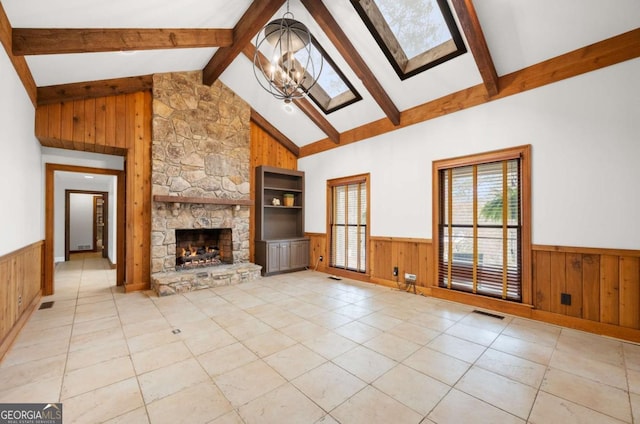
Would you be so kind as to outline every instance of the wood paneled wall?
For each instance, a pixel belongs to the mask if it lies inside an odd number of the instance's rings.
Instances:
[[[549,246],[534,245],[532,249],[533,277],[533,305],[524,305],[435,287],[434,274],[435,259],[431,240],[384,237],[375,236],[370,238],[368,275],[349,273],[348,277],[393,287],[399,282],[403,288],[404,273],[416,274],[418,290],[425,294],[489,309],[624,339],[640,342],[640,251],[630,250]],[[307,233],[311,241],[311,266],[315,267],[317,259],[321,255],[328,258],[328,236],[322,233]],[[318,271],[337,273],[328,267],[328,259],[318,265]],[[561,293],[570,294],[572,305],[562,305]],[[398,266],[398,277],[393,276],[394,266]]]
[[[588,249],[548,246],[533,246],[533,285],[535,306],[537,310],[545,311],[628,328],[640,329],[640,252],[603,249]],[[571,305],[561,305],[561,293],[569,294],[571,298]]]
[[[416,274],[416,286],[427,287],[431,285],[433,265],[432,245],[431,240],[425,239],[415,239],[384,237],[371,237],[370,243],[370,274],[373,279],[378,279],[403,283],[405,273]],[[398,276],[393,276],[393,268],[398,266]]]
[[[255,168],[261,165],[265,165],[288,169],[297,170],[297,157],[271,136],[258,125],[251,121],[250,124],[250,188],[250,199],[255,202]],[[255,210],[253,210],[250,216],[250,262],[254,261],[255,219]]]
[[[38,304],[41,297],[42,278],[43,270],[42,266],[43,248],[43,242],[41,241],[27,246],[19,250],[0,257],[0,360],[4,356],[16,336]]]
[[[325,234],[321,233],[308,233],[304,234],[310,239],[310,267],[319,271],[326,272],[332,272],[327,269],[328,263],[328,257],[327,238]],[[323,260],[321,263],[319,260],[319,256],[323,256]]]
[[[125,156],[126,192],[126,228],[125,287],[126,291],[146,289],[150,287],[150,242],[151,220],[151,180],[152,100],[150,91],[148,91],[38,106],[36,110],[36,136],[44,146]],[[53,264],[47,255],[45,282],[53,278]],[[46,289],[44,294],[50,294]]]

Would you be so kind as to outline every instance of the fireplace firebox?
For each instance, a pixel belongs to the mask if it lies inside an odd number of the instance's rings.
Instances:
[[[176,242],[176,264],[175,269],[179,271],[189,269],[213,266],[233,263],[233,253],[232,232],[232,228],[216,228],[214,229],[179,229],[175,230]]]

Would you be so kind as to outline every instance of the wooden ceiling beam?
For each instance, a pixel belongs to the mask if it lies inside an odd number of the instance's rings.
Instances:
[[[20,56],[52,54],[107,52],[135,50],[180,49],[202,47],[221,47],[230,46],[233,42],[233,29],[176,29],[124,28],[120,29],[106,28],[61,29],[53,28],[42,29],[24,28],[13,28],[13,54]]]
[[[37,104],[42,105],[91,98],[96,98],[143,91],[151,90],[153,84],[152,75],[145,75],[143,76],[131,77],[75,83],[47,86],[37,88]]]
[[[12,40],[13,53],[18,56],[31,55],[58,54],[162,49],[183,48],[222,47],[231,45],[233,41],[233,29],[146,29],[142,28],[134,29],[48,29],[14,28]]]
[[[402,127],[412,125],[520,93],[623,62],[640,57],[640,28],[630,31],[536,64],[503,76],[499,78],[500,92],[494,97],[488,97],[483,83],[442,97],[412,108],[402,112]],[[381,119],[341,133],[341,146],[354,143],[396,130],[386,119]],[[299,157],[305,157],[338,147],[327,138],[301,147]]]
[[[278,10],[284,4],[285,0],[254,0],[233,30],[234,38],[233,44],[229,46],[219,48],[211,59],[203,69],[203,81],[205,85],[212,85],[224,71],[251,41],[251,40]]]
[[[488,95],[492,97],[498,94],[499,90],[499,79],[491,56],[474,6],[472,0],[451,0],[454,7],[473,56],[486,88]]]
[[[303,98],[299,99],[294,99],[293,102],[320,130],[324,132],[333,143],[338,144],[340,143],[340,134],[331,124],[311,103],[307,98]],[[254,57],[256,50],[255,46],[251,42],[243,49],[243,53],[253,64]],[[268,59],[260,53],[259,58],[263,64],[263,67],[266,68],[268,64]],[[255,83],[258,84],[257,80]]]
[[[251,108],[251,113],[250,118],[254,123],[260,127],[283,146],[293,154],[296,158],[299,157],[300,151],[299,147],[292,141],[282,133],[257,112]]]
[[[361,81],[388,118],[395,126],[400,125],[400,112],[358,52],[349,40],[349,38],[335,20],[321,0],[301,0],[301,2],[310,13],[316,21],[324,30],[330,40]]]
[[[37,104],[37,90],[35,81],[24,57],[15,56],[12,52],[11,42],[13,29],[11,25],[0,1],[0,42],[3,46],[14,68],[34,106],[34,108]]]

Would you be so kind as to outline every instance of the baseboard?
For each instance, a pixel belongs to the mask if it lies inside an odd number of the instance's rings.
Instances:
[[[531,318],[533,306],[531,305],[513,302],[495,298],[457,291],[444,288],[431,287],[431,295],[434,297],[491,310],[517,316],[527,318]]]
[[[413,294],[414,293],[413,286],[408,286],[401,282],[397,282],[379,278],[371,277],[370,280],[373,283],[402,291],[406,291]],[[415,294],[427,296],[432,295],[429,288],[416,285],[415,288]]]
[[[587,332],[629,341],[637,343],[640,343],[640,330],[631,328],[624,327],[617,325],[603,323],[554,313],[540,310],[533,310],[531,318],[540,321]]]
[[[40,303],[41,297],[41,290],[34,298],[28,306],[23,312],[21,316],[0,344],[0,362],[2,361],[5,355],[9,350],[20,332]]]

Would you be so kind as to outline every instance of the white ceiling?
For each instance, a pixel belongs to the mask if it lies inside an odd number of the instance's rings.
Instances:
[[[498,75],[503,75],[602,40],[640,27],[640,0],[476,0],[474,4]],[[233,28],[252,2],[248,0],[110,0],[1,0],[12,28]],[[483,82],[470,52],[404,81],[400,80],[351,4],[349,0],[323,0],[324,3],[400,111]],[[28,56],[27,62],[38,86],[54,85],[175,71],[202,70],[217,48],[191,49]],[[252,63],[241,53],[219,78],[270,122],[298,145],[303,146],[326,137],[304,114],[296,109],[290,116],[282,107],[282,102],[274,99],[259,86],[253,74]],[[364,99],[326,116],[329,122],[340,132],[383,118],[383,112],[322,30],[298,0],[291,0],[290,8],[296,18],[306,24],[326,51]],[[281,17],[285,10],[284,6],[274,17]]]
[[[103,191],[109,192],[114,186],[116,177],[111,175],[84,173],[61,171],[55,171],[56,186],[63,187],[67,189]]]

